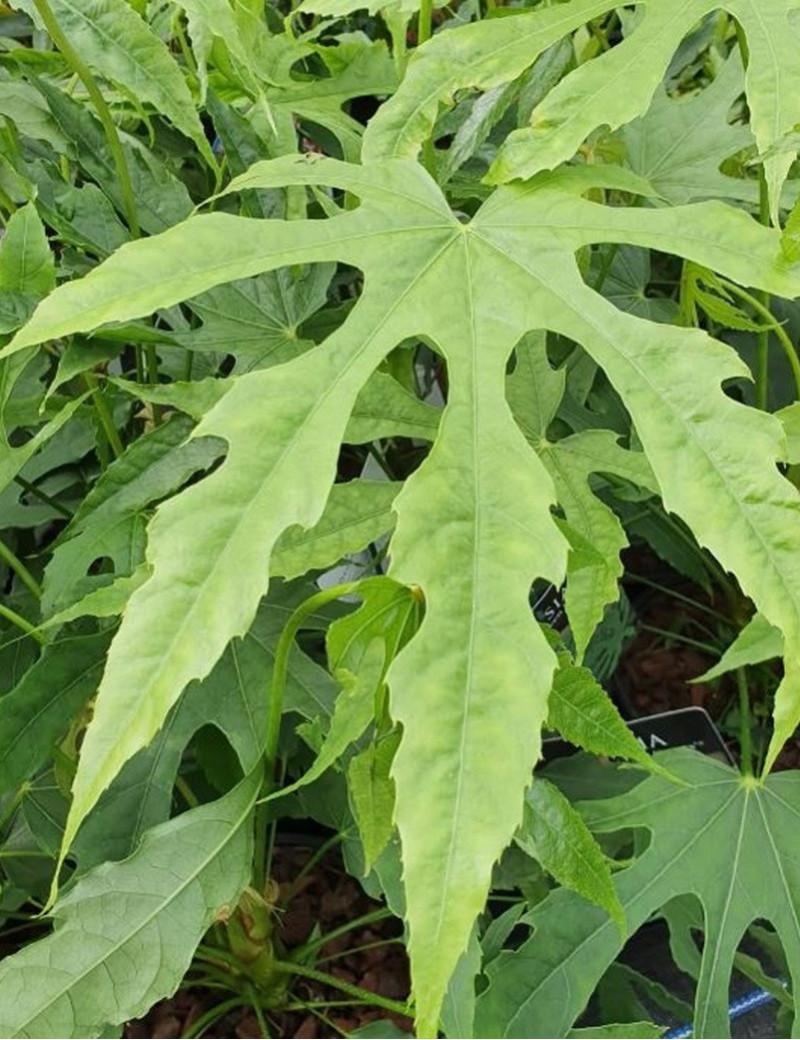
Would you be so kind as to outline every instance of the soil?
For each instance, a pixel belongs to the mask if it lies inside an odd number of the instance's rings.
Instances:
[[[281,889],[276,903],[286,905],[277,911],[280,942],[290,951],[308,940],[315,930],[323,935],[381,908],[379,904],[367,897],[358,882],[346,873],[336,852],[329,854],[300,881],[296,880],[316,849],[312,845],[276,848],[273,874]],[[315,965],[338,979],[396,1001],[405,1001],[409,992],[408,962],[400,937],[403,928],[395,918],[385,918],[377,922],[355,928],[331,940],[319,952]],[[375,1020],[391,1018],[401,1030],[411,1032],[412,1022],[373,1006],[335,1006],[348,996],[333,987],[298,977],[291,986],[291,1003],[323,1005],[305,1010],[264,1010],[272,1037],[307,1039],[347,1035]],[[188,988],[156,1004],[144,1018],[128,1024],[123,1035],[130,1040],[168,1040],[184,1036],[200,1016],[235,994]],[[247,1040],[264,1036],[252,1008],[243,1004],[202,1032],[202,1037]]]

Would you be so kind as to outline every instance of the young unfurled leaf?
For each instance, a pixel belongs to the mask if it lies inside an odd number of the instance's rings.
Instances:
[[[533,858],[560,883],[607,911],[623,935],[625,934],[625,914],[613,885],[609,863],[579,814],[572,807],[566,797],[553,785],[543,778],[537,776],[527,793],[523,823],[515,838],[516,843]]]

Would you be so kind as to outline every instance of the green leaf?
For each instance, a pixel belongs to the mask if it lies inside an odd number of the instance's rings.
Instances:
[[[29,203],[14,213],[8,221],[4,234],[0,242],[0,292],[28,293],[35,297],[45,297],[55,286],[55,266],[44,228],[33,204]]]
[[[143,230],[154,235],[188,216],[194,206],[185,185],[148,149],[135,138],[120,133],[122,148],[131,180],[139,220]],[[99,186],[120,212],[125,213],[125,207],[114,162],[101,125],[90,110],[44,80],[36,82],[64,136],[70,141],[75,160]],[[76,197],[73,191],[66,196],[58,185],[57,196],[61,201],[74,204]],[[109,229],[91,231],[92,238],[108,239]],[[110,234],[119,234],[117,227],[111,227]],[[89,223],[90,214],[83,214],[84,222]]]
[[[116,578],[109,584],[101,587],[87,594],[71,606],[53,615],[38,627],[42,630],[46,630],[85,616],[101,618],[117,616],[122,613],[131,595],[150,575],[148,564],[142,563],[132,574]]]
[[[423,402],[387,373],[378,371],[371,376],[359,394],[352,411],[344,436],[346,443],[361,444],[388,437],[399,436],[430,440],[435,438],[441,415],[441,410]]]
[[[130,575],[143,561],[145,546],[146,506],[162,499],[185,483],[192,475],[209,467],[222,453],[225,447],[220,442],[206,439],[186,441],[193,424],[182,417],[177,417],[137,440],[105,470],[83,501],[80,508],[57,541],[52,557],[45,570],[43,587],[42,610],[44,617],[64,610],[112,579],[108,574],[89,574],[93,561],[103,558],[113,560],[115,577]]]
[[[800,402],[795,402],[775,413],[783,427],[787,445],[785,461],[793,465],[800,463]]]
[[[780,631],[766,620],[762,615],[757,612],[739,633],[734,641],[724,653],[717,664],[692,681],[697,682],[707,682],[733,670],[783,656],[784,650],[784,639]]]
[[[488,176],[489,183],[502,183],[515,178],[527,178],[544,169],[552,169],[574,156],[585,139],[601,125],[614,129],[644,114],[683,38],[702,17],[715,7],[709,0],[648,0],[633,31],[619,44],[579,66],[549,92],[531,114],[531,126],[512,132],[504,141]],[[459,28],[430,41],[410,65],[401,87],[372,121],[364,140],[364,159],[415,156],[430,132],[440,103],[451,101],[456,91],[474,87],[489,90],[514,79],[545,50],[567,33],[615,8],[614,0],[575,0],[553,7]],[[749,53],[745,83],[753,135],[762,155],[777,146],[800,119],[800,71],[792,56],[798,43],[798,30],[786,0],[729,0],[725,7],[743,27]],[[779,195],[793,158],[792,150],[775,150],[764,160],[773,218],[776,225]]]
[[[121,85],[135,98],[150,105],[173,123],[175,127],[192,140],[210,163],[214,164],[212,153],[183,74],[161,39],[125,0],[50,0],[50,6],[61,29],[73,47],[90,67],[113,83]],[[36,22],[39,18],[32,0],[15,0],[14,6],[25,10]]]
[[[781,236],[781,251],[788,263],[795,263],[800,261],[800,197],[795,204],[787,218],[785,226]]]
[[[173,994],[188,968],[195,949],[218,910],[233,905],[249,880],[252,849],[251,819],[260,779],[255,772],[224,798],[190,811],[148,832],[136,852],[120,864],[104,864],[79,880],[53,911],[55,926],[53,934],[6,958],[0,967],[0,987],[3,993],[0,1030],[10,1037],[63,1036],[97,1036],[108,1023],[119,1024],[144,1014],[157,999]],[[149,970],[130,970],[134,963]]]
[[[534,781],[526,796],[525,812],[522,826],[515,836],[516,843],[560,883],[604,909],[618,927],[621,934],[625,936],[625,914],[613,885],[609,862],[581,818],[558,788],[539,776]]]
[[[246,775],[256,766],[263,755],[268,699],[265,694],[270,688],[278,639],[301,590],[278,584],[262,606],[245,638],[232,640],[208,677],[188,687],[150,745],[128,761],[79,831],[73,850],[82,871],[107,859],[122,859],[135,849],[145,830],[169,818],[176,776],[185,750],[192,736],[204,726],[213,726],[227,739]],[[290,659],[283,709],[310,720],[330,717],[337,687],[326,671],[295,647]]]
[[[13,122],[21,135],[49,143],[57,151],[65,151],[67,143],[38,91],[31,85],[21,80],[0,81],[0,115],[5,116]]]
[[[695,1037],[729,1037],[728,1000],[731,967],[741,938],[751,921],[762,918],[773,924],[786,951],[795,987],[800,970],[800,927],[794,910],[800,874],[794,850],[794,827],[800,805],[800,775],[788,772],[770,778],[762,785],[709,758],[681,748],[663,753],[662,762],[690,786],[681,788],[653,776],[622,797],[588,802],[579,808],[593,832],[611,833],[628,828],[646,828],[651,842],[631,866],[615,874],[615,886],[626,915],[630,936],[655,912],[676,896],[692,892],[701,901],[705,918],[705,936],[694,1013]],[[489,987],[478,1003],[476,1035],[489,1036],[564,1036],[582,1009],[597,981],[625,943],[609,919],[566,890],[559,890],[538,906],[527,918],[537,933],[512,954],[503,954],[487,968]]]
[[[278,539],[273,553],[271,567],[273,573],[288,579],[297,577],[309,571],[326,569],[347,555],[359,551],[393,529],[395,521],[392,506],[401,485],[397,482],[354,480],[341,484],[335,484],[331,489],[320,520],[310,529],[295,527],[287,529]]]
[[[145,315],[226,282],[288,265],[339,260],[363,272],[365,290],[345,321],[322,345],[286,363],[228,381],[194,433],[228,441],[227,459],[211,475],[160,506],[147,534],[153,576],[132,595],[112,649],[77,773],[65,843],[124,762],[150,740],[188,682],[206,675],[231,638],[246,631],[268,582],[267,560],[279,535],[294,523],[310,528],[324,512],[349,414],[370,375],[397,343],[427,337],[448,365],[449,394],[433,449],[394,502],[399,522],[390,546],[392,578],[423,591],[427,613],[419,630],[388,672],[392,717],[404,727],[394,766],[419,1030],[433,1033],[446,985],[484,902],[495,860],[519,825],[523,792],[535,763],[555,659],[527,606],[531,579],[563,581],[567,545],[552,517],[553,481],[513,421],[504,396],[507,360],[526,331],[548,328],[581,344],[606,374],[627,407],[667,508],[682,517],[786,638],[786,681],[778,697],[776,732],[767,765],[800,716],[800,699],[791,691],[800,671],[800,497],[774,466],[783,449],[779,421],[727,398],[720,384],[745,370],[732,352],[700,331],[650,323],[620,311],[583,283],[575,256],[594,242],[618,242],[680,254],[730,278],[781,296],[798,293],[800,276],[779,260],[779,233],[717,202],[667,209],[608,207],[581,197],[595,186],[647,189],[633,174],[608,167],[573,167],[495,192],[467,224],[456,217],[423,169],[403,160],[354,166],[323,159],[287,158],[259,165],[232,185],[238,191],[325,183],[359,196],[360,205],[323,220],[264,221],[217,212],[192,218],[160,236],[127,245],[86,277],[51,294],[3,354],[49,338]],[[553,17],[568,9],[560,5],[540,13]],[[496,24],[524,26],[521,15]]]
[[[72,718],[97,689],[111,636],[110,632],[85,636],[74,636],[58,640],[44,649],[40,657],[13,689],[0,699],[0,728],[3,733],[3,748],[0,757],[0,792],[12,789],[28,778],[45,762],[52,747],[65,733]]]
[[[555,87],[533,113],[531,127],[516,131],[506,138],[489,175],[490,183],[500,183],[516,177],[528,177],[572,157],[586,137],[599,126],[620,127],[645,111],[684,35],[714,6],[706,0],[683,0],[678,4],[665,0],[653,0],[644,6],[644,15],[622,43],[580,66]],[[752,131],[761,155],[773,148],[800,118],[800,72],[790,58],[800,38],[785,0],[730,0],[725,6],[743,28],[749,51],[745,83]],[[773,220],[777,223],[779,197],[793,158],[791,152],[779,152],[764,161]]]
[[[548,48],[591,19],[602,15],[614,5],[608,0],[574,0],[550,9],[516,13],[509,17],[463,26],[435,36],[414,53],[402,82],[394,96],[381,107],[365,133],[362,154],[364,160],[415,157],[432,130],[442,102],[451,103],[457,91],[473,87],[489,90],[516,79]]]
[[[588,669],[563,664],[555,674],[549,702],[548,727],[556,730],[570,743],[594,754],[633,761],[647,769],[659,771],[656,763],[640,744],[626,725],[612,701]]]
[[[13,447],[8,443],[7,434],[3,429],[3,437],[0,441],[0,491],[4,490],[41,448],[66,425],[88,396],[88,392],[61,407],[60,411],[49,421],[42,426],[32,437],[19,447]]]
[[[706,198],[734,199],[758,204],[758,185],[756,181],[732,177],[721,172],[720,167],[724,160],[748,147],[754,140],[747,126],[729,123],[729,114],[734,101],[744,92],[744,76],[739,52],[734,52],[724,64],[711,84],[697,93],[671,99],[664,87],[658,89],[646,114],[625,127],[621,133],[626,146],[626,161],[633,170],[648,180],[663,198],[675,205]]]
[[[297,355],[314,344],[298,335],[298,326],[325,304],[327,288],[333,273],[331,264],[311,265],[299,275],[289,268],[215,288],[190,301],[191,308],[203,321],[202,327],[185,333],[174,334],[174,339],[187,349],[199,351],[214,351],[233,355],[236,361],[234,370],[237,374],[283,362]]]
[[[442,1028],[447,1038],[466,1037],[474,1037],[474,1017],[476,997],[476,978],[481,968],[483,957],[483,953],[476,925],[471,934],[467,948],[458,961],[446,995],[442,1009]]]
[[[369,874],[390,839],[394,828],[395,785],[389,773],[400,739],[400,734],[394,731],[381,740],[371,742],[364,750],[353,756],[347,767],[347,781],[351,808],[358,827],[364,855],[364,873]]]
[[[648,1040],[665,1036],[666,1028],[647,1021],[638,1022],[627,1022],[588,1027],[570,1030],[567,1036],[576,1040],[620,1040],[641,1038]]]

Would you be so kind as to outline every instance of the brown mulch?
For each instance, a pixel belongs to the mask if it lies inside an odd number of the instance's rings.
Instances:
[[[310,939],[315,928],[324,934],[381,907],[365,895],[358,881],[346,874],[337,853],[328,854],[305,878],[295,881],[314,850],[306,847],[278,847],[275,854],[274,877],[282,886],[278,902],[287,904],[277,911],[279,939],[289,951]],[[402,933],[402,923],[391,917],[343,933],[322,947],[313,966],[345,982],[396,1001],[404,1001],[410,992],[408,964],[403,944],[397,941]],[[273,1037],[294,1038],[324,1038],[345,1035],[373,1021],[390,1017],[404,1031],[411,1032],[411,1021],[374,1006],[332,1007],[303,1010],[262,1009]],[[129,1040],[167,1040],[182,1037],[202,1014],[235,994],[188,988],[156,1004],[144,1018],[127,1024],[124,1035]],[[244,1004],[201,1033],[203,1037],[254,1040],[263,1036],[252,1008]],[[347,1001],[348,997],[340,990],[298,976],[291,985],[291,1004]]]

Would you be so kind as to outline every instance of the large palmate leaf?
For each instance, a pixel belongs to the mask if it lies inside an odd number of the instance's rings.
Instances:
[[[505,140],[488,176],[491,183],[500,183],[551,168],[572,157],[589,134],[602,125],[614,129],[645,113],[681,40],[706,15],[722,6],[743,26],[749,53],[745,82],[752,129],[760,154],[773,150],[764,162],[774,215],[794,153],[777,147],[800,118],[800,67],[794,59],[800,36],[797,20],[798,0],[751,0],[645,0],[643,17],[625,41],[577,68],[550,91],[532,113],[530,126],[513,132]],[[457,90],[473,86],[488,89],[516,78],[546,48],[568,32],[618,6],[611,0],[575,0],[507,19],[468,26],[430,41],[411,64],[401,91],[381,109],[365,134],[364,155],[369,158],[414,156],[432,128],[439,102],[450,100]]]
[[[6,354],[46,339],[149,313],[228,281],[290,264],[339,259],[365,272],[365,290],[343,325],[320,346],[285,364],[230,380],[193,433],[225,438],[227,458],[213,474],[161,506],[149,528],[148,557],[154,575],[132,595],[112,648],[76,778],[65,844],[122,764],[150,740],[187,683],[208,673],[230,638],[246,631],[268,582],[268,556],[281,532],[292,524],[313,525],[323,512],[351,409],[372,372],[392,347],[409,337],[425,336],[448,364],[449,394],[432,452],[396,497],[397,528],[391,544],[392,577],[423,590],[427,611],[419,632],[390,668],[391,709],[404,734],[394,765],[419,1029],[433,1034],[446,984],[484,900],[493,863],[521,820],[522,796],[536,758],[555,658],[527,608],[531,579],[563,580],[567,545],[549,511],[555,495],[550,476],[513,421],[505,396],[506,362],[527,331],[548,328],[579,342],[603,368],[629,409],[664,501],[737,576],[762,613],[786,635],[786,648],[800,646],[800,497],[773,465],[782,453],[779,421],[726,398],[719,384],[744,370],[732,351],[700,332],[658,325],[621,312],[582,282],[575,255],[593,242],[619,242],[676,252],[735,279],[786,296],[800,291],[800,276],[779,259],[779,234],[720,204],[704,203],[672,209],[613,209],[581,197],[593,185],[636,190],[640,181],[614,168],[574,168],[496,191],[468,224],[452,213],[426,172],[411,161],[390,161],[359,167],[326,160],[286,159],[258,165],[234,185],[241,189],[324,183],[360,196],[359,207],[316,221],[263,221],[217,213],[194,218],[156,238],[128,245],[83,280],[63,287],[45,300]],[[771,759],[800,714],[796,685],[800,663],[795,649],[788,651]]]
[[[8,1037],[76,1036],[99,1037],[104,1027],[143,1014],[158,998],[172,994],[188,968],[195,948],[218,910],[234,904],[249,878],[252,840],[252,811],[260,779],[255,772],[224,798],[191,811],[149,832],[133,856],[121,863],[100,866],[80,880],[54,908],[55,926],[53,934],[6,958],[0,968],[0,987],[3,993],[1,1032]]]
[[[796,908],[800,872],[794,836],[800,807],[800,776],[789,772],[771,777],[762,785],[734,772],[728,766],[681,748],[658,757],[690,786],[682,787],[652,777],[620,797],[584,803],[580,808],[591,830],[602,832],[645,828],[651,841],[631,866],[615,875],[615,888],[626,914],[628,934],[633,934],[651,915],[677,896],[692,893],[701,901],[705,916],[705,937],[696,998],[693,1035],[697,1037],[730,1036],[727,1014],[729,984],[734,955],[747,927],[756,919],[768,920],[779,934],[795,991],[800,978],[800,928]],[[477,1002],[476,1037],[564,1037],[585,1005],[597,981],[626,941],[612,921],[573,893],[561,889],[550,896],[527,916],[536,933],[512,954],[504,952],[486,968],[490,986]]]

